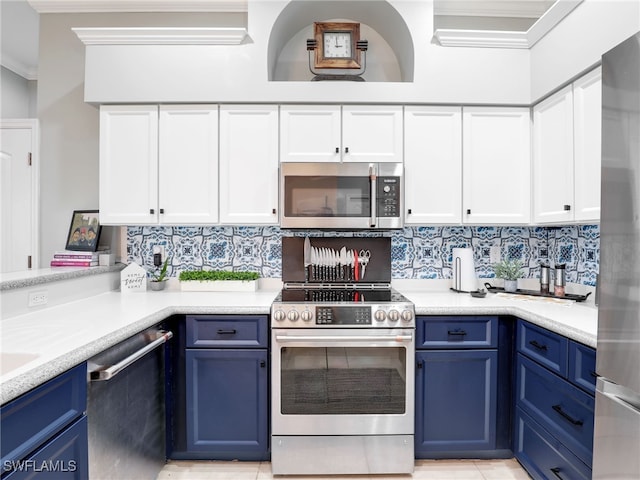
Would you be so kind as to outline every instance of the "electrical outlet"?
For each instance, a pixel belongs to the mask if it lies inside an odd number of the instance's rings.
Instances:
[[[164,260],[164,247],[160,245],[155,245],[152,250],[153,256],[153,260],[154,266],[159,267],[161,266]]]
[[[491,246],[490,249],[490,263],[494,264],[500,262],[501,258],[501,253],[500,246]]]
[[[31,307],[46,305],[48,302],[48,291],[44,290],[45,291],[30,292],[28,298],[28,306]]]

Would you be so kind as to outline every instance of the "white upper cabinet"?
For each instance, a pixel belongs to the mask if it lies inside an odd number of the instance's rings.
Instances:
[[[602,155],[601,151],[602,129],[602,76],[601,67],[598,68],[577,80],[573,85],[574,127],[575,209],[574,213],[576,221],[600,221],[600,188]]]
[[[460,224],[462,219],[462,109],[458,107],[416,106],[406,106],[404,113],[405,183],[405,224]]]
[[[280,108],[280,154],[282,162],[335,162],[341,160],[341,107],[334,105],[287,105]]]
[[[158,216],[158,106],[104,106],[100,107],[99,200],[100,223],[104,225],[143,225],[157,223]]]
[[[403,112],[401,106],[344,106],[342,114],[343,120],[343,139],[342,144],[344,161],[355,162],[403,162]]]
[[[601,69],[597,68],[533,107],[534,152],[533,193],[535,223],[563,223],[575,221],[599,221],[600,213],[601,124]]]
[[[534,156],[533,171],[533,187],[534,223],[547,223],[564,222],[573,220],[574,196],[573,161],[573,97],[571,84],[537,105],[533,108],[533,152]]]
[[[346,106],[342,107],[335,105],[287,105],[280,108],[280,162],[403,162],[402,127],[402,106]]]
[[[187,106],[160,106],[159,153],[159,222],[163,224],[181,225],[209,224],[218,222],[218,108],[214,105],[191,105]]]
[[[217,143],[218,121],[217,106],[129,106],[102,106],[100,112],[100,221],[106,225],[192,224],[215,223],[218,217],[217,196],[217,177],[218,165]]]
[[[477,224],[525,224],[530,222],[530,145],[531,125],[529,108],[509,107],[463,107],[463,222]]]
[[[278,107],[274,105],[226,105],[220,107],[220,220],[222,224],[278,224],[277,210],[278,200]]]

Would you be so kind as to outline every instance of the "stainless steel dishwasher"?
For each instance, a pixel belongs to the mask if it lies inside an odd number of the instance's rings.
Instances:
[[[130,478],[141,479],[155,479],[166,462],[165,441],[165,372],[166,342],[173,337],[172,332],[155,327],[139,333],[89,360],[88,365],[88,405],[87,409],[89,444],[89,478],[99,480]]]

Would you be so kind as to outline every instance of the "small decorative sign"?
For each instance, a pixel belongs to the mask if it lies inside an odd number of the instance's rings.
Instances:
[[[121,282],[120,287],[122,293],[135,292],[146,292],[147,288],[147,273],[145,269],[136,263],[132,263],[121,271]]]

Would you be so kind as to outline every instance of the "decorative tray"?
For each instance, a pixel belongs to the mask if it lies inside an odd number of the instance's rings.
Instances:
[[[551,293],[547,293],[536,290],[517,289],[515,292],[505,292],[504,288],[500,287],[495,287],[488,283],[484,283],[487,290],[492,293],[508,293],[520,295],[527,295],[532,296],[553,298],[560,299],[572,300],[576,302],[582,302],[586,300],[589,296],[592,293],[590,292],[585,295],[573,294],[567,293],[563,296],[557,296]]]

